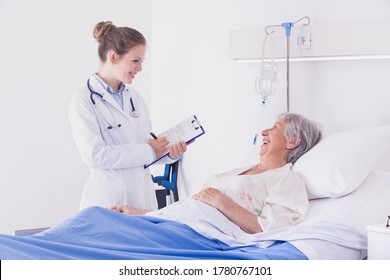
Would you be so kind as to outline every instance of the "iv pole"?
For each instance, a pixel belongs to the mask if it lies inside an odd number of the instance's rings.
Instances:
[[[285,22],[281,24],[283,25],[269,25],[265,27],[265,32],[267,35],[271,35],[274,31],[269,32],[268,29],[272,27],[284,27],[285,31],[286,38],[287,44],[287,52],[286,56],[287,68],[287,111],[288,113],[290,110],[290,98],[289,94],[290,88],[289,90],[290,72],[290,67],[289,63],[290,55],[290,44],[291,28],[296,24],[305,19],[307,20],[307,23],[304,23],[303,26],[306,26],[310,24],[310,18],[307,16],[304,17],[294,22]]]

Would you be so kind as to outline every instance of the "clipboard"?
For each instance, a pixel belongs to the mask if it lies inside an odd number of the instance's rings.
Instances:
[[[166,152],[161,156],[149,164],[143,166],[145,169],[152,165],[158,161],[162,158],[168,155],[169,151],[168,150],[170,146],[179,141],[183,141],[187,143],[187,144],[205,133],[204,129],[196,115],[194,115],[165,131],[156,136],[159,138],[162,137],[166,137],[170,144],[168,144]]]

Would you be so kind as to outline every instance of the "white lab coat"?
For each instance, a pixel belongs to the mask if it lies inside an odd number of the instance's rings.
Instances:
[[[92,75],[89,82],[93,90],[101,94],[106,102],[96,94],[92,95],[97,105],[91,104],[90,93],[86,83],[81,91],[75,93],[71,101],[69,112],[69,117],[74,140],[84,163],[90,167],[90,175],[85,185],[80,204],[80,210],[90,206],[98,206],[107,207],[122,204],[149,209],[157,209],[157,203],[154,186],[149,169],[144,169],[144,165],[153,161],[154,157],[153,148],[146,142],[150,139],[151,125],[149,113],[143,98],[133,89],[127,86],[123,92],[123,98],[124,110],[120,107],[114,99]],[[140,117],[135,118],[130,115],[132,108],[130,102],[132,96],[133,104]],[[174,162],[166,157],[159,163],[169,163]],[[112,125],[113,129],[108,129],[108,125]]]

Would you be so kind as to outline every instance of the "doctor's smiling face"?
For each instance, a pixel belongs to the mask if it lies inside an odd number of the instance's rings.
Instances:
[[[146,48],[144,45],[136,45],[129,50],[126,54],[118,56],[114,51],[109,52],[110,59],[112,62],[112,68],[111,72],[114,78],[121,82],[125,84],[131,84],[133,80],[138,72],[142,71],[142,64],[144,60],[145,56]]]

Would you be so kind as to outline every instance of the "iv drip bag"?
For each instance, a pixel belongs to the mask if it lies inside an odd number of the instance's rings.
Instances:
[[[259,77],[256,77],[255,86],[256,91],[259,95],[264,96],[268,96],[274,93],[276,84],[277,70],[276,64],[272,62],[263,62],[262,65]]]

